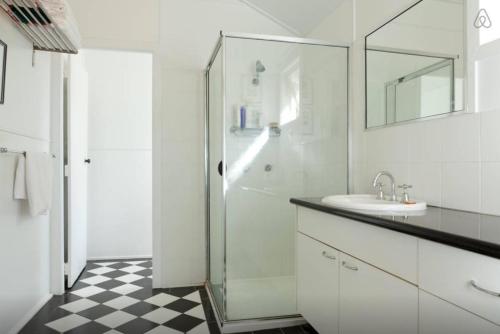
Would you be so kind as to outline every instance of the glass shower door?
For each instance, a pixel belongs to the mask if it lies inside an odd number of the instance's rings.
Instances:
[[[223,131],[225,138],[224,152],[227,169],[225,176],[225,233],[226,237],[225,300],[225,313],[228,320],[237,320],[296,315],[295,246],[295,207],[288,202],[291,197],[321,196],[335,194],[346,194],[347,188],[347,48],[228,37],[225,42],[225,123]]]
[[[208,101],[207,124],[207,146],[208,150],[207,159],[207,183],[208,189],[207,212],[209,220],[209,282],[212,294],[219,311],[224,315],[224,284],[225,268],[224,257],[225,237],[224,214],[223,187],[223,169],[222,167],[223,155],[223,65],[222,48],[220,48],[207,74],[207,97]]]

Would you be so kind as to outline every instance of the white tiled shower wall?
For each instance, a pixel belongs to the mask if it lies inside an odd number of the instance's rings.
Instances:
[[[351,101],[352,147],[352,191],[356,193],[374,192],[371,186],[372,179],[379,170],[387,170],[393,173],[398,184],[413,184],[411,195],[415,198],[425,200],[432,205],[491,214],[500,214],[500,98],[498,92],[500,81],[500,56],[485,59],[477,66],[476,103],[469,106],[469,113],[443,118],[365,131],[364,126],[364,36],[416,1],[368,0],[355,0],[345,2],[337,12],[318,26],[311,36],[325,38],[335,42],[352,43],[351,68]],[[343,29],[344,33],[339,35],[338,31],[346,25],[345,19],[339,21],[338,16],[344,17],[351,14],[353,18],[352,30]]]
[[[279,137],[244,136],[232,134],[226,127],[226,157],[228,168],[228,187],[226,195],[226,240],[227,246],[226,271],[228,280],[288,276],[294,275],[295,219],[295,209],[289,202],[290,197],[310,197],[345,193],[347,186],[347,152],[346,73],[347,53],[345,49],[311,46],[302,46],[286,43],[267,42],[242,39],[228,39],[225,44],[226,64],[226,102],[229,107],[226,111],[226,120],[228,124],[234,123],[234,109],[239,105],[248,103],[248,96],[245,92],[251,82],[256,59],[262,61],[267,70],[260,75],[259,97],[252,103],[261,111],[261,127],[273,122],[280,122],[281,132]],[[303,86],[306,79],[312,91],[302,106],[309,106],[310,118],[314,120],[308,126],[304,125],[304,114],[295,112],[296,92],[292,87],[291,78],[298,73]],[[273,167],[269,172],[263,168],[267,165]],[[245,168],[237,168],[243,164]]]

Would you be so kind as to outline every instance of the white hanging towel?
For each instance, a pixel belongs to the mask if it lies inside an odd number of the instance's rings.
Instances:
[[[22,200],[27,199],[26,186],[26,174],[25,172],[26,160],[24,155],[19,155],[15,176],[14,189],[14,199],[17,199]]]
[[[52,203],[52,159],[50,155],[46,153],[30,152],[26,152],[26,188],[31,216],[47,215]]]

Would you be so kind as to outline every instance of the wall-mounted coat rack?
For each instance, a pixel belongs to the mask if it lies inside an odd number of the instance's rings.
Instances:
[[[76,54],[80,46],[80,37],[76,23],[69,6],[65,0],[0,0],[0,6],[10,17],[18,29],[26,35],[33,43],[34,50]]]

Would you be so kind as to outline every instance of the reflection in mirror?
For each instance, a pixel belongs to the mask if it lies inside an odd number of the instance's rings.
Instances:
[[[422,0],[366,37],[366,127],[370,128],[463,110],[464,104],[464,0]]]

